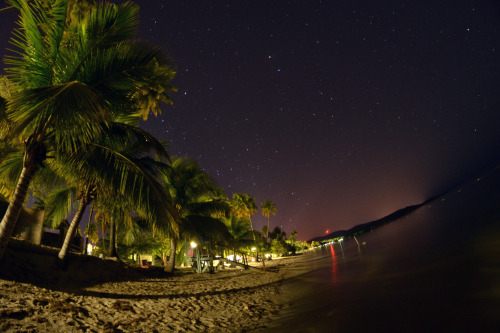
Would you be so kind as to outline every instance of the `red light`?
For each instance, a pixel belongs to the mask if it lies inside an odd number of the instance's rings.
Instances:
[[[325,232],[325,234],[329,234],[330,232],[328,228]]]

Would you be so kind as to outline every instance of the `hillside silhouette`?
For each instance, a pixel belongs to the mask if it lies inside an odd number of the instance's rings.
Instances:
[[[460,194],[461,198],[460,202],[468,205],[470,210],[474,210],[485,205],[495,206],[496,201],[500,207],[500,164],[483,173],[482,176],[475,177],[444,193],[433,197],[419,204],[409,206],[398,210],[382,218],[370,222],[359,224],[347,230],[338,230],[329,234],[316,237],[309,240],[308,242],[316,241],[320,242],[341,237],[351,237],[356,236],[383,226],[389,223],[398,221],[422,207],[431,204],[437,200],[446,201],[448,197],[452,197],[456,194]]]

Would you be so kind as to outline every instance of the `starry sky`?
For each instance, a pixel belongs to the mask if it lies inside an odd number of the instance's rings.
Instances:
[[[171,155],[195,157],[200,164],[228,194],[243,192],[255,197],[259,205],[267,199],[275,201],[278,213],[271,217],[271,227],[279,225],[289,234],[293,229],[298,232],[297,238],[306,240],[316,236],[380,218],[402,207],[419,203],[456,185],[500,161],[500,3],[496,1],[323,1],[319,0],[297,1],[208,1],[138,0],[141,10],[141,37],[163,46],[178,64],[178,74],[172,84],[180,90],[171,96],[175,105],[164,107],[161,116],[149,120],[140,126],[169,143]],[[2,58],[16,12],[0,13],[0,54]],[[252,218],[257,229],[267,222],[259,211]]]

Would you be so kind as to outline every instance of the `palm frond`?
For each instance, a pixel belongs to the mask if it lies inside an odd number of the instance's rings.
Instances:
[[[45,192],[50,192],[57,188],[60,188],[71,182],[68,178],[71,178],[71,172],[69,168],[61,168],[64,163],[61,159],[50,159],[44,163],[44,168],[39,168],[34,176],[32,181],[33,185],[37,187],[41,190]]]
[[[24,154],[22,150],[11,147],[5,147],[6,149],[2,151],[2,156],[0,162],[0,178],[2,183],[7,187],[12,189],[14,188],[21,173],[23,168],[23,164]]]
[[[131,39],[136,34],[138,27],[139,10],[137,6],[130,1],[120,5],[115,5],[111,3],[103,2],[94,7],[84,24],[79,24],[77,34],[79,38],[74,46],[77,51],[75,55],[76,62],[66,78],[69,81],[75,80],[88,58],[92,56],[97,50],[105,49],[123,41]]]
[[[67,1],[61,0],[46,1],[34,0],[29,3],[25,1],[11,0],[9,3],[20,10],[19,20],[17,22],[18,28],[13,31],[10,43],[18,49],[14,51],[16,55],[10,56],[6,56],[6,63],[12,66],[6,70],[14,81],[23,87],[30,88],[48,85],[51,81],[53,77],[52,66],[57,55],[61,40],[63,36],[66,17]]]
[[[168,193],[158,181],[160,172],[156,161],[148,157],[143,157],[138,159],[107,147],[91,144],[89,149],[75,153],[68,158],[68,163],[73,165],[81,178],[88,180],[93,179],[104,187],[130,199],[132,207],[139,213],[146,217],[146,220],[152,221],[156,218],[161,228],[172,228],[176,233],[178,220],[176,209],[171,205],[172,200]]]
[[[134,37],[138,30],[139,24],[139,7],[132,2],[128,1],[122,4],[117,5],[107,2],[100,2],[91,12],[85,25],[81,25],[79,33],[83,36],[86,45],[85,49],[92,50],[98,48],[105,48],[125,40],[128,40]]]
[[[190,215],[185,218],[184,229],[185,236],[191,238],[196,238],[201,241],[222,242],[231,239],[232,237],[226,225],[218,219],[206,216],[196,215]]]
[[[189,206],[189,210],[191,214],[199,215],[212,216],[220,215],[223,216],[228,216],[230,212],[231,208],[228,203],[221,200],[214,199],[209,201],[197,202],[191,203]]]
[[[139,156],[143,156],[153,154],[160,158],[169,159],[166,145],[158,140],[157,138],[141,128],[117,122],[113,122],[105,132],[103,133],[102,140],[103,145],[119,151],[138,152]]]
[[[13,125],[10,135],[15,136],[30,133],[40,133],[46,131],[55,130],[55,141],[67,150],[74,150],[82,143],[87,143],[94,140],[108,120],[107,105],[103,99],[91,87],[76,81],[64,84],[32,89],[27,89],[14,94],[8,104],[7,117],[12,121]]]
[[[120,43],[109,48],[96,50],[82,65],[80,71],[75,75],[75,79],[86,83],[102,93],[111,104],[120,106],[126,100],[133,96],[139,91],[143,90],[147,87],[157,85],[161,82],[163,87],[154,89],[159,90],[163,89],[162,94],[171,91],[170,86],[165,82],[169,82],[175,75],[173,63],[164,53],[162,49],[145,42],[134,40]],[[155,62],[162,66],[162,71],[158,70],[155,66]],[[137,107],[137,98],[131,100],[134,107]]]
[[[76,194],[76,189],[73,187],[64,187],[53,192],[49,194],[45,201],[47,212],[47,220],[52,221],[52,228],[57,227],[61,220],[66,219],[70,214],[73,210],[73,205]]]
[[[7,106],[7,102],[4,98],[0,97],[0,139],[2,139],[8,135],[10,128],[10,123],[7,117],[7,112],[6,114]]]

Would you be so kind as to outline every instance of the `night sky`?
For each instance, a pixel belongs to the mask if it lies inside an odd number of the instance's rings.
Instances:
[[[243,192],[255,197],[259,205],[268,198],[277,204],[277,215],[271,217],[271,226],[280,225],[288,233],[297,230],[299,239],[308,239],[332,231],[347,228],[382,217],[402,207],[419,203],[456,185],[500,160],[500,3],[496,1],[186,1],[143,0],[135,2],[141,6],[141,37],[163,46],[176,61],[179,73],[173,83],[180,91],[172,95],[175,105],[163,107],[162,115],[140,126],[169,142],[171,155],[194,157],[227,193]],[[16,12],[0,13],[0,54],[2,58]],[[258,230],[266,221],[259,212],[252,218]]]

